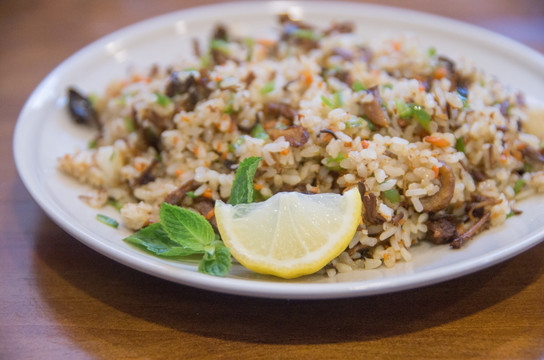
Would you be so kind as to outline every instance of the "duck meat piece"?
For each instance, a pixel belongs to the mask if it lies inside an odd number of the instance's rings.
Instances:
[[[268,102],[263,105],[263,112],[265,115],[269,115],[273,117],[277,117],[282,116],[289,120],[291,123],[298,117],[298,112],[288,104],[280,102]]]
[[[181,205],[186,196],[187,192],[192,191],[190,190],[196,189],[198,184],[193,180],[189,180],[189,181],[180,186],[179,188],[175,190],[170,193],[165,197],[164,202],[165,202],[172,205]]]
[[[364,212],[363,217],[366,222],[370,224],[374,225],[381,224],[387,220],[378,212],[378,205],[376,196],[371,192],[366,190],[366,186],[363,182],[359,182],[358,185],[359,190],[363,204]]]
[[[151,182],[155,180],[155,176],[152,173],[154,169],[155,169],[159,162],[157,159],[153,159],[151,163],[144,170],[135,180],[135,186],[141,186]]]
[[[486,228],[487,225],[489,225],[490,216],[490,212],[487,212],[468,230],[459,236],[454,239],[450,244],[451,248],[458,249],[475,235]]]
[[[373,100],[369,102],[363,102],[362,105],[364,113],[373,124],[382,127],[388,127],[389,123],[387,114],[385,110],[382,105],[382,101],[378,90],[378,86],[376,85],[367,90],[367,92],[373,95]]]
[[[435,244],[445,244],[450,242],[454,239],[459,236],[457,229],[458,222],[455,218],[451,217],[439,217],[439,218],[427,221],[427,232],[426,239],[430,241]]]
[[[283,136],[289,143],[291,147],[299,147],[304,145],[308,141],[309,137],[308,133],[302,126],[296,125],[298,126],[293,126],[282,129],[273,128],[266,130],[267,134],[269,135],[272,140],[276,140],[278,138]]]

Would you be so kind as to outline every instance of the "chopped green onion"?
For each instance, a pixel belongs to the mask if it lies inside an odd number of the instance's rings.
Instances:
[[[220,39],[213,39],[210,43],[210,49],[219,51],[227,55],[229,55],[230,52],[228,46],[228,42],[225,41]]]
[[[513,211],[511,211],[506,215],[506,219],[507,219],[515,215]]]
[[[341,152],[336,157],[332,158],[327,158],[326,160],[327,164],[335,163],[339,163],[343,160],[347,158],[346,154]]]
[[[397,203],[401,201],[401,197],[397,189],[396,188],[392,188],[383,192],[384,196],[392,203]]]
[[[124,117],[123,119],[126,130],[130,133],[134,132],[135,130],[135,126],[133,121],[132,118],[128,117]]]
[[[235,113],[236,111],[234,108],[234,103],[233,105],[234,99],[234,94],[231,93],[223,110],[224,113],[229,115]]]
[[[244,42],[247,48],[247,52],[246,61],[251,61],[253,56],[254,46],[255,42],[253,38],[249,37],[244,38]]]
[[[188,191],[187,193],[186,191],[186,196],[187,196],[193,199],[198,197],[201,195],[195,195],[194,191]]]
[[[362,83],[361,81],[357,80],[353,83],[352,87],[353,91],[357,92],[360,91],[366,90],[366,88]]]
[[[412,112],[413,115],[422,127],[429,132],[430,132],[430,122],[431,118],[429,114],[419,105],[415,104],[410,105]]]
[[[363,116],[363,117],[367,124],[369,130],[372,131],[376,131],[376,126],[367,118],[365,117],[367,116]]]
[[[116,210],[120,211],[124,204],[112,198],[109,198],[107,204],[115,208]]]
[[[525,162],[523,166],[523,171],[526,172],[532,172],[533,168],[531,164],[527,162]]]
[[[238,137],[234,142],[229,144],[228,147],[229,152],[235,152],[236,149],[241,145],[245,143],[245,138],[243,137]]]
[[[126,95],[124,94],[120,94],[115,100],[116,104],[120,105],[121,106],[125,106],[126,104]]]
[[[270,81],[266,83],[260,90],[261,95],[265,95],[273,91],[275,87],[275,83],[274,81]]]
[[[116,152],[114,151],[113,150],[109,158],[109,161],[113,161],[116,155]]]
[[[101,214],[97,214],[96,219],[97,220],[102,223],[109,226],[114,228],[118,228],[119,224],[117,221],[105,215]]]
[[[323,95],[321,97],[322,103],[329,107],[329,108],[334,109],[334,105],[328,98]]]
[[[291,34],[296,37],[303,39],[314,40],[319,40],[320,36],[311,30],[307,29],[295,29]]]
[[[333,100],[336,108],[341,108],[343,105],[344,104],[342,94],[340,91],[338,91],[333,94]]]
[[[395,99],[395,105],[399,116],[404,119],[409,118],[412,116],[412,109],[405,103],[403,99]]]
[[[87,98],[93,108],[94,108],[99,97],[98,96],[96,93],[92,93],[88,95]]]
[[[466,153],[465,142],[464,137],[459,137],[461,138],[456,139],[455,147],[458,152],[461,152]]]
[[[346,128],[353,128],[362,126],[363,122],[365,121],[363,118],[359,117],[353,117],[348,120],[345,123]]]
[[[265,131],[262,125],[260,124],[256,124],[251,131],[250,135],[254,138],[266,140],[269,139],[269,136]]]
[[[525,180],[521,178],[519,179],[518,179],[513,188],[515,194],[518,194],[522,189],[525,184]]]
[[[394,88],[393,87],[393,85],[391,83],[387,83],[383,85],[383,88],[390,89]]]
[[[427,52],[429,57],[434,57],[436,54],[436,48],[433,46],[432,46],[428,48]]]
[[[92,149],[97,148],[97,139],[93,139],[88,142],[88,149]]]
[[[156,100],[157,104],[163,107],[167,106],[171,101],[169,97],[165,95],[155,92],[156,98],[157,98]]]
[[[211,61],[210,55],[208,54],[203,54],[200,60],[201,66],[202,68],[206,68],[210,67]]]

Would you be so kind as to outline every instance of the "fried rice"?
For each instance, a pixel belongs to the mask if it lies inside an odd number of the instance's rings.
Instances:
[[[230,34],[226,26],[217,25],[206,47],[194,40],[194,54],[168,67],[153,66],[146,72],[134,72],[125,79],[111,82],[103,94],[86,97],[70,89],[70,109],[75,120],[97,126],[97,135],[86,148],[59,158],[59,169],[96,190],[80,197],[96,208],[110,203],[120,204],[122,223],[133,231],[157,221],[160,204],[166,202],[195,210],[215,225],[212,208],[215,200],[228,201],[237,165],[248,156],[263,157],[254,180],[257,202],[283,190],[311,193],[340,193],[358,185],[363,201],[363,218],[348,248],[324,269],[329,276],[358,269],[371,269],[411,260],[410,248],[423,240],[458,248],[485,228],[502,224],[509,217],[517,214],[516,201],[544,190],[540,123],[543,119],[531,114],[522,93],[499,82],[465,59],[451,59],[438,53],[435,48],[424,48],[412,34],[366,39],[356,36],[351,23],[334,23],[324,30],[281,14],[277,39],[257,39]]]

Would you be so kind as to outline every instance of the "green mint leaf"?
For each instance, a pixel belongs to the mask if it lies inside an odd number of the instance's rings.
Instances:
[[[124,239],[125,242],[141,247],[159,256],[187,256],[195,253],[195,251],[182,246],[179,244],[171,240],[160,223],[155,223],[141,229],[137,232]]]
[[[162,203],[159,213],[160,221],[164,230],[168,235],[170,239],[183,246],[196,252],[203,250],[205,246],[211,244],[215,237],[215,234],[209,222],[201,215],[189,210],[173,205],[166,203]]]
[[[246,203],[252,203],[254,194],[253,180],[260,161],[262,157],[250,157],[243,160],[240,164],[237,170],[233,184],[229,201],[229,204],[234,205]]]
[[[205,248],[205,252],[203,257],[199,264],[198,269],[199,272],[211,275],[218,276],[225,276],[228,272],[231,266],[231,257],[229,248],[223,245],[220,241],[216,241],[211,245]]]

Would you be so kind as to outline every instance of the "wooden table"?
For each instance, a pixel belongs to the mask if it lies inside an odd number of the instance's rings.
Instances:
[[[12,157],[12,135],[17,116],[25,100],[41,79],[65,58],[92,41],[119,28],[148,17],[210,1],[168,1],[158,2],[117,0],[73,1],[0,1],[0,147],[0,230],[0,359],[160,358],[399,358],[408,359],[437,358],[474,358],[535,359],[544,357],[544,243],[512,259],[474,274],[433,286],[388,295],[332,301],[287,301],[246,298],[212,293],[167,282],[127,268],[89,249],[55,225],[29,196],[16,172]],[[544,53],[544,4],[541,0],[495,1],[462,0],[445,2],[388,0],[383,4],[409,7],[464,20],[505,34]]]

